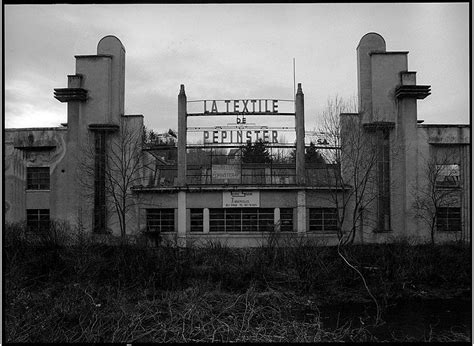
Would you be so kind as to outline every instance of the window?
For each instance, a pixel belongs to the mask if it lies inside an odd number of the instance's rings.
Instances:
[[[280,223],[281,221],[280,231],[285,232],[291,232],[294,230],[293,227],[293,208],[281,208],[280,211]]]
[[[378,195],[377,202],[378,224],[378,231],[387,231],[391,229],[390,210],[391,210],[390,201],[390,183],[391,179],[390,174],[390,132],[386,129],[381,129],[378,133],[377,142],[377,167]]]
[[[436,187],[442,187],[459,186],[459,175],[460,169],[458,164],[446,164],[442,165],[436,165]]]
[[[174,221],[174,209],[146,209],[146,219],[147,231],[156,232],[175,232],[174,226],[175,222]]]
[[[203,209],[190,209],[191,228],[191,232],[203,232]]]
[[[274,212],[273,208],[223,208],[219,209],[210,209],[210,232],[252,232],[273,231],[274,227]]]
[[[437,209],[436,218],[436,225],[438,231],[461,231],[461,208],[457,207],[441,207]]]
[[[99,131],[95,133],[94,173],[94,215],[93,224],[94,232],[99,233],[105,232],[107,225],[107,213],[106,198],[105,177],[106,157],[105,153],[106,147],[106,132]]]
[[[50,190],[50,171],[49,167],[27,167],[27,190]]]
[[[45,232],[49,230],[50,222],[50,213],[49,209],[26,209],[27,219],[27,230],[30,232]]]
[[[309,231],[324,232],[334,232],[338,230],[337,223],[337,208],[309,208]]]
[[[225,210],[223,209],[209,209],[209,231],[211,232],[215,232],[224,231],[225,229]]]

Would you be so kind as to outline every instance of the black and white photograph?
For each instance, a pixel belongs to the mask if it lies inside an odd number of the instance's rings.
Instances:
[[[212,343],[472,343],[471,144],[471,2],[385,3],[97,3],[3,4],[3,165],[2,343]]]

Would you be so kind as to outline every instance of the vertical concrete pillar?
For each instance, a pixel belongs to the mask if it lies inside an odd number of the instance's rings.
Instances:
[[[416,88],[416,72],[400,72],[400,85],[399,89],[405,92],[398,97],[397,136],[398,137],[396,143],[399,147],[394,150],[399,153],[395,159],[399,172],[399,176],[403,177],[402,181],[396,186],[394,186],[394,191],[397,195],[398,199],[402,205],[398,208],[394,208],[397,212],[396,218],[403,221],[402,227],[398,229],[400,235],[408,235],[415,230],[419,230],[419,220],[413,214],[408,212],[412,210],[415,200],[414,194],[412,193],[413,187],[418,186],[418,164],[419,160],[418,153],[417,107],[417,100],[420,96],[415,92],[404,91],[404,88]]]
[[[79,118],[80,120],[81,101],[72,101],[72,100],[67,103],[67,126],[66,145],[67,151],[74,154],[70,155],[66,155],[66,171],[68,176],[72,176],[77,181],[79,172],[78,165],[78,153],[80,153],[83,145],[80,140],[79,132],[80,130]],[[64,197],[65,203],[61,208],[57,208],[56,217],[60,219],[67,219],[72,225],[78,222],[85,223],[78,211],[85,206],[83,206],[85,199],[77,197],[81,195],[79,184],[70,184],[67,189],[61,191]],[[82,76],[70,75],[68,78],[68,88],[74,89],[82,87]],[[66,181],[65,185],[68,185]]]
[[[357,71],[358,89],[359,111],[362,115],[362,120],[364,123],[372,121],[372,75],[371,52],[386,52],[386,43],[382,36],[374,32],[366,34],[362,37],[356,50],[357,52]]]
[[[120,124],[120,116],[124,115],[125,81],[125,49],[121,42],[116,36],[109,35],[102,38],[97,45],[97,55],[112,55],[113,57],[110,64],[111,79],[109,81],[109,112],[106,116],[106,122],[109,123]]]
[[[210,223],[209,214],[209,210],[208,208],[204,208],[203,211],[203,233],[209,233],[209,227]]]
[[[296,140],[296,181],[298,185],[305,185],[305,137],[304,114],[304,95],[301,87],[301,83],[298,83],[298,87],[296,95],[295,104],[295,118]]]
[[[186,186],[186,171],[187,167],[186,162],[186,152],[187,130],[187,98],[185,92],[185,88],[183,84],[180,87],[180,91],[178,97],[178,145],[177,150],[178,165],[177,180],[178,186]]]
[[[307,225],[306,218],[306,194],[304,190],[301,190],[297,192],[297,232],[300,233],[306,233],[306,223]]]
[[[177,227],[178,242],[178,246],[182,247],[186,247],[186,227],[187,223],[186,206],[186,192],[184,191],[179,191],[178,194]]]
[[[280,220],[281,222],[280,212],[280,208],[275,208],[274,211],[274,223],[275,225],[279,224],[280,226],[277,228],[279,232],[281,229],[281,225]]]
[[[470,169],[470,147],[466,145],[461,146],[460,155],[461,174],[460,178],[461,186],[461,208],[462,226],[461,239],[465,242],[470,242],[471,238],[471,205],[470,200],[471,202]]]

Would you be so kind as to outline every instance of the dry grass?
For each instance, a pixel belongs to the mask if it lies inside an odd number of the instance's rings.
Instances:
[[[296,247],[282,248],[271,246],[250,250],[238,250],[212,243],[204,249],[191,248],[183,249],[167,246],[153,249],[136,246],[111,246],[95,244],[82,234],[73,241],[62,236],[61,227],[57,226],[52,236],[33,241],[23,236],[21,225],[11,225],[5,229],[4,258],[4,314],[6,342],[228,342],[232,341],[257,342],[379,341],[369,326],[349,323],[331,329],[324,325],[319,309],[322,304],[354,301],[371,303],[358,276],[337,256],[336,249],[303,243]],[[376,297],[383,302],[391,299],[417,296],[421,289],[463,290],[470,287],[470,248],[457,245],[439,247],[425,246],[409,246],[404,243],[387,245],[355,246],[347,248],[345,255],[365,276]],[[447,331],[431,330],[422,341],[466,341],[469,337],[459,330]]]
[[[302,319],[297,316],[302,307],[308,307],[308,302],[294,294],[277,292],[256,292],[252,286],[245,293],[239,294],[195,289],[191,288],[183,291],[163,292],[156,298],[136,297],[138,301],[130,301],[130,295],[122,292],[99,289],[95,290],[75,284],[69,284],[64,289],[48,290],[41,293],[30,294],[25,291],[20,292],[15,299],[11,299],[11,306],[6,312],[6,340],[17,342],[229,342],[307,342],[334,341],[365,341],[376,340],[364,328],[352,328],[348,324],[332,331],[323,330],[317,312],[308,318]]]

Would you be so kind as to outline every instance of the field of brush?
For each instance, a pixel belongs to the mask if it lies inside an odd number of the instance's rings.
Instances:
[[[133,245],[114,246],[97,244],[83,236],[67,246],[56,238],[33,242],[24,237],[19,226],[7,225],[4,231],[3,267],[4,271],[4,342],[149,342],[238,341],[242,342],[389,341],[469,341],[471,320],[467,311],[462,320],[444,321],[444,326],[419,319],[423,311],[413,313],[422,331],[415,333],[402,329],[396,336],[387,321],[398,319],[387,312],[400,301],[414,306],[424,301],[439,308],[441,301],[471,308],[471,255],[469,246],[460,244],[438,245],[411,245],[403,241],[393,244],[351,245],[342,249],[343,256],[361,272],[382,313],[381,320],[376,321],[376,305],[368,293],[359,275],[342,260],[335,247],[324,247],[302,241],[290,247],[264,246],[252,249],[234,249],[211,243],[201,248],[180,248],[164,245],[156,248]]]

